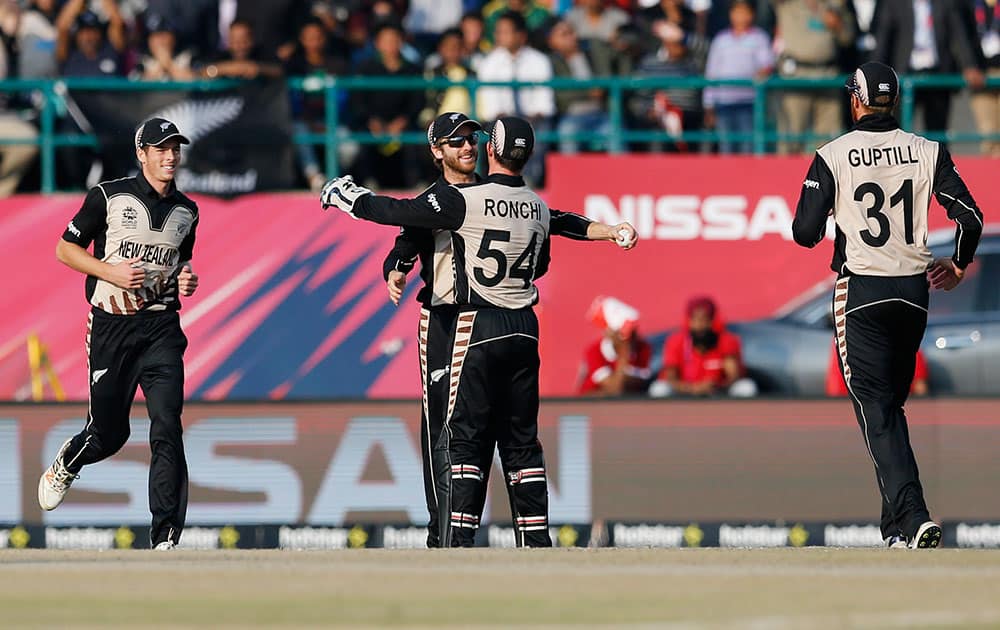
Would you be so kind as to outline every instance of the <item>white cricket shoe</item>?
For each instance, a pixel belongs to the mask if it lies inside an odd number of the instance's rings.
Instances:
[[[39,481],[38,492],[38,501],[41,508],[46,511],[51,511],[60,505],[73,482],[79,476],[69,472],[66,468],[63,461],[63,455],[71,440],[67,440],[62,446],[50,467],[44,472]]]
[[[941,527],[936,523],[932,521],[926,521],[918,529],[914,537],[909,542],[909,548],[914,549],[930,549],[937,548],[941,542],[942,534]]]
[[[909,547],[904,537],[900,535],[895,535],[888,538],[887,537],[884,541],[885,546],[890,549],[905,549]]]
[[[169,540],[165,540],[157,544],[153,549],[157,551],[168,551],[176,549],[177,545],[173,541]]]

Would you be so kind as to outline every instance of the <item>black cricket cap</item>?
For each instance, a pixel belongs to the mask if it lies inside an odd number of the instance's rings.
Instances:
[[[512,116],[499,118],[493,125],[490,137],[490,141],[497,156],[506,159],[526,161],[532,155],[535,140],[533,130],[529,122],[522,118]]]
[[[135,147],[138,149],[147,146],[158,146],[164,142],[172,138],[177,138],[181,144],[190,144],[189,139],[182,135],[174,123],[162,118],[152,118],[147,120],[138,127],[135,136]]]
[[[872,61],[863,64],[849,77],[845,86],[852,94],[856,95],[863,104],[870,107],[887,107],[894,106],[899,96],[899,80],[893,68],[885,64]]]
[[[461,127],[468,126],[470,131],[477,131],[482,130],[482,126],[478,121],[471,119],[463,113],[457,112],[446,112],[436,117],[433,122],[429,125],[427,132],[427,138],[430,145],[435,146],[442,140],[455,135]]]

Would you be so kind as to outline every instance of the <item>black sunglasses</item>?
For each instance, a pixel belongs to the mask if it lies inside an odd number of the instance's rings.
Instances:
[[[479,141],[479,135],[478,131],[474,131],[466,135],[448,137],[439,142],[439,146],[446,144],[453,148],[461,148],[466,142],[475,147]]]

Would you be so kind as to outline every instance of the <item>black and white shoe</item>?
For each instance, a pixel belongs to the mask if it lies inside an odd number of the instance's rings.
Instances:
[[[938,524],[932,521],[926,521],[918,529],[914,537],[909,541],[908,545],[910,549],[930,549],[937,548],[940,544],[942,537],[942,529]]]
[[[894,535],[885,539],[884,542],[885,546],[890,549],[905,549],[909,547],[905,539],[902,535]]]
[[[70,443],[71,439],[64,441],[53,462],[40,478],[38,488],[38,504],[44,510],[49,511],[53,510],[60,505],[73,482],[79,477],[66,469],[63,459],[63,455]]]

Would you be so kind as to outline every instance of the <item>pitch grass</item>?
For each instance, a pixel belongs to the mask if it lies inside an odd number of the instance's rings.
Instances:
[[[387,627],[468,627],[525,628],[558,626],[680,628],[827,628],[1000,627],[1000,551],[950,550],[922,551],[807,548],[803,549],[571,550],[357,550],[326,552],[258,551],[122,551],[88,552],[41,550],[0,550],[0,628],[104,628]]]

